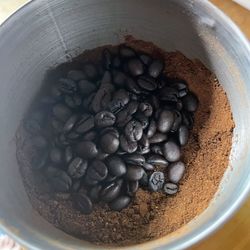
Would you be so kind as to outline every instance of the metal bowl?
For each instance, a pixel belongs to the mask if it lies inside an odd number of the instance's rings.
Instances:
[[[146,41],[151,41],[160,47],[168,51],[179,50],[191,58],[198,58],[204,63],[217,75],[229,98],[236,126],[234,132],[233,145],[230,157],[230,164],[221,183],[219,190],[207,209],[203,213],[179,230],[160,239],[138,245],[125,247],[125,249],[183,249],[204,238],[224,223],[239,207],[247,196],[250,189],[250,160],[249,153],[250,129],[250,50],[248,42],[232,21],[207,1],[157,0],[53,0],[47,1],[37,0],[31,2],[22,8],[6,21],[0,28],[0,74],[1,78],[0,91],[0,157],[1,161],[0,174],[0,225],[5,231],[21,244],[29,249],[99,249],[103,248],[74,238],[53,227],[38,215],[32,208],[25,192],[20,176],[16,159],[15,134],[25,111],[39,88],[44,74],[47,69],[67,60],[84,50],[107,44],[116,44],[122,41],[125,34],[129,34]]]

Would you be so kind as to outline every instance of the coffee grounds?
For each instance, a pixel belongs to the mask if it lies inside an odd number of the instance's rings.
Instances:
[[[171,197],[164,194],[139,189],[133,202],[129,207],[119,212],[112,211],[105,205],[96,205],[93,212],[89,215],[85,215],[74,209],[69,194],[50,194],[45,180],[31,169],[30,159],[33,153],[29,136],[21,127],[17,134],[17,157],[20,164],[20,169],[26,191],[34,208],[48,221],[62,230],[79,238],[87,240],[97,244],[124,245],[139,243],[158,238],[174,231],[187,223],[206,209],[218,188],[219,184],[228,165],[229,157],[232,141],[232,136],[234,125],[228,101],[226,95],[215,76],[198,60],[190,60],[179,52],[164,52],[151,43],[135,40],[131,37],[127,37],[126,42],[128,46],[164,59],[166,64],[165,70],[166,76],[183,79],[188,83],[190,90],[196,94],[200,101],[199,107],[195,115],[195,123],[188,143],[183,149],[183,160],[186,164],[187,168],[185,175],[180,184],[180,190],[176,195]],[[75,62],[86,58],[93,61],[100,56],[102,48],[84,52]],[[60,66],[58,71],[68,69],[75,63]]]

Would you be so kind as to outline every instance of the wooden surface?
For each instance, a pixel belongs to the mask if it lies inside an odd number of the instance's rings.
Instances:
[[[220,229],[211,236],[189,250],[250,250],[250,198],[244,205],[236,214],[233,218]],[[246,35],[250,40],[250,11],[243,8],[230,0],[210,0],[233,19]],[[21,5],[27,1],[25,0],[0,0],[0,23],[11,13]]]

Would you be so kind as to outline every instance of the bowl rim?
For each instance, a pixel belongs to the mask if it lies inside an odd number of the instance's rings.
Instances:
[[[235,200],[230,204],[228,206],[227,212],[220,216],[218,220],[210,224],[207,228],[203,229],[192,238],[186,239],[178,243],[179,244],[171,243],[171,247],[167,246],[169,250],[170,249],[174,250],[181,249],[185,249],[193,245],[206,238],[225,224],[237,211],[248,197],[250,193],[250,182],[246,186],[242,193],[241,192]],[[249,54],[250,59],[250,44],[248,40],[238,26],[234,23],[230,17],[212,3],[206,0],[200,0],[198,4],[202,6],[202,8],[206,8],[210,11],[222,21],[237,37],[245,51]],[[16,21],[25,14],[29,7],[37,3],[40,0],[27,0],[27,2],[23,4],[17,9],[10,14],[0,25],[0,35],[7,31],[12,22]],[[4,224],[0,220],[0,230],[5,232],[17,242],[22,246],[28,249],[32,249],[43,250],[35,246],[27,241],[23,239],[13,230],[9,226]],[[135,250],[135,248],[144,249],[156,249],[161,250],[166,249],[166,242],[162,241],[160,245],[157,243],[159,239],[155,239],[148,242],[143,243],[135,245],[124,247],[116,247],[113,249],[122,249]],[[97,246],[92,249],[105,249]]]

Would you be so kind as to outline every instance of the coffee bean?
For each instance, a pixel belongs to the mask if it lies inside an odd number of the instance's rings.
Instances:
[[[129,112],[128,114],[128,111],[126,107],[125,109],[119,112],[116,117],[117,117],[116,122],[118,127],[124,127],[128,122],[132,120],[133,117],[132,117]]]
[[[154,165],[153,165],[149,163],[145,162],[143,166],[144,169],[148,171],[150,171],[154,170]]]
[[[84,135],[82,138],[84,140],[91,141],[95,140],[97,136],[97,132],[93,130],[91,131],[90,131],[85,134]]]
[[[53,163],[58,164],[62,163],[63,159],[63,155],[61,150],[58,148],[55,147],[51,149],[50,152],[50,159]]]
[[[126,107],[126,109],[125,109],[128,114],[131,115],[132,115],[137,112],[139,104],[137,101],[130,101]]]
[[[117,177],[121,176],[125,174],[127,169],[126,170],[126,165],[123,160],[119,157],[114,155],[109,157],[108,158],[106,162],[107,162],[107,166],[110,174]]]
[[[164,157],[165,157],[167,161],[171,162],[175,162],[179,160],[181,156],[181,152],[179,146],[175,143],[171,141],[166,142],[163,146],[162,150],[163,150]]]
[[[73,178],[80,178],[85,174],[87,167],[87,161],[80,158],[81,157],[78,157],[74,158],[71,162],[68,167],[68,174]]]
[[[65,148],[64,155],[64,162],[67,163],[68,163],[72,160],[73,156],[73,152],[72,147],[69,146]]]
[[[114,200],[110,203],[109,204],[110,209],[114,210],[115,211],[120,211],[128,206],[131,201],[131,198],[128,196],[123,195],[121,196],[120,196]]]
[[[94,117],[91,115],[89,115],[85,113],[85,114],[82,115],[76,123],[75,126],[74,131],[79,134],[82,134],[87,132],[93,128],[94,126]]]
[[[113,79],[113,83],[118,86],[121,87],[123,87],[125,84],[127,80],[127,78],[126,74],[123,73],[123,72],[115,70],[112,71]]]
[[[90,178],[97,181],[101,181],[105,179],[107,177],[108,171],[107,167],[103,162],[98,160],[94,160],[89,166],[87,170],[86,178]]]
[[[133,120],[129,122],[126,126],[124,132],[126,136],[129,140],[133,142],[138,141],[141,139],[143,133],[143,129],[141,123],[135,120]]]
[[[82,101],[82,106],[84,110],[87,110],[92,112],[93,110],[93,106],[92,108],[93,101],[96,95],[96,93],[92,93],[87,97],[85,97]]]
[[[178,91],[174,88],[167,86],[166,86],[160,90],[159,96],[160,100],[167,102],[175,102],[175,104],[178,100]]]
[[[151,148],[151,152],[155,154],[162,155],[163,155],[163,152],[161,146],[157,145],[152,145]]]
[[[53,113],[56,118],[61,121],[64,122],[71,116],[71,110],[65,105],[61,103],[56,104],[53,108]]]
[[[82,95],[87,96],[95,91],[96,91],[96,85],[93,83],[89,81],[84,79],[84,80],[79,81],[78,83],[79,89]]]
[[[128,164],[134,165],[137,166],[143,166],[144,162],[145,164],[145,159],[142,155],[135,153],[131,154],[128,154],[123,156],[124,161]]]
[[[185,109],[190,112],[195,112],[197,110],[198,106],[198,99],[194,93],[189,92],[187,95],[182,98],[182,101]]]
[[[148,117],[146,117],[143,113],[139,112],[138,112],[134,114],[134,118],[140,122],[142,126],[142,128],[143,130],[148,127],[149,123],[149,121]]]
[[[89,141],[81,141],[83,142],[79,142],[76,146],[76,153],[81,157],[84,159],[92,159],[96,157],[98,153],[98,151],[95,144],[93,142]]]
[[[109,127],[102,129],[100,133],[101,136],[105,134],[110,133],[114,135],[115,135],[115,137],[119,138],[120,134],[119,134],[118,130],[113,127]]]
[[[147,66],[152,62],[152,59],[149,55],[145,54],[141,54],[139,57],[142,62]]]
[[[188,129],[185,125],[181,125],[179,128],[178,133],[178,139],[181,146],[182,146],[186,145],[188,141],[189,133]]]
[[[104,49],[102,53],[102,61],[103,65],[106,70],[110,70],[112,66],[112,55],[110,51],[111,50],[105,49]]]
[[[160,113],[159,118],[157,123],[157,127],[160,132],[163,133],[169,132],[174,122],[174,113],[170,111],[164,110]]]
[[[155,78],[157,78],[162,72],[164,67],[164,63],[162,61],[158,60],[153,60],[153,61],[150,65],[148,69],[149,75]]]
[[[64,125],[63,130],[64,132],[68,132],[73,128],[77,121],[79,117],[77,114],[73,114],[66,122]]]
[[[105,202],[110,202],[118,197],[121,189],[121,186],[114,182],[111,183],[107,184],[103,187],[103,188],[100,193],[100,198]]]
[[[154,91],[157,87],[157,83],[154,78],[153,78],[146,76],[140,76],[137,81],[138,85],[143,89],[147,90],[148,91]]]
[[[127,77],[126,83],[125,85],[128,90],[135,94],[139,95],[143,92],[142,91],[141,89],[133,79],[129,77]]]
[[[130,98],[128,91],[127,91],[124,89],[120,89],[116,91],[113,96],[113,100],[119,100],[122,104],[123,107],[129,102]]]
[[[102,189],[102,186],[100,185],[95,185],[97,186],[93,186],[90,191],[89,194],[89,196],[93,203],[94,202],[98,202],[100,198],[100,193]]]
[[[119,49],[119,53],[121,57],[126,58],[134,57],[136,55],[135,51],[131,48],[126,46],[121,46]]]
[[[135,58],[133,58],[128,61],[128,67],[129,73],[133,76],[138,76],[143,74],[144,72],[144,67],[142,63],[139,59]]]
[[[176,132],[179,128],[182,122],[182,116],[180,112],[179,111],[175,111],[174,114],[174,121],[171,128],[171,132]]]
[[[134,196],[134,195],[137,191],[139,187],[139,182],[137,181],[129,181],[128,183],[127,181],[126,188],[126,193],[130,196]]]
[[[140,102],[139,109],[146,117],[150,117],[152,115],[153,111],[153,109],[150,103],[144,102],[142,102],[141,104]]]
[[[74,192],[78,192],[80,190],[82,182],[81,184],[81,180],[74,180],[74,181],[71,187],[71,191]]]
[[[155,121],[153,120],[151,120],[148,127],[147,132],[147,134],[146,134],[148,138],[154,137],[153,136],[155,133],[157,129],[157,126]]]
[[[125,178],[130,181],[136,181],[141,179],[143,175],[144,171],[141,167],[137,166],[129,166],[127,167],[127,171],[125,177]]]
[[[143,154],[147,154],[150,150],[149,145],[149,141],[145,134],[143,134],[142,137],[139,142],[138,147],[138,153]]]
[[[48,156],[49,156],[48,152],[45,148],[44,150],[42,150],[38,152],[32,157],[32,161],[31,162],[32,168],[36,169],[37,170],[44,168],[48,160]]]
[[[98,72],[97,69],[94,64],[90,63],[88,63],[83,66],[83,70],[87,78],[91,80],[96,80],[98,76]]]
[[[108,105],[108,107],[107,107],[109,111],[110,111],[114,114],[116,115],[118,113],[123,110],[125,106],[122,101],[123,100],[112,100]]]
[[[48,143],[45,137],[41,135],[38,135],[32,138],[32,143],[34,147],[42,149],[40,148],[46,148],[48,144]]]
[[[178,97],[181,98],[185,96],[185,94],[186,96],[188,92],[187,85],[185,83],[181,82],[176,82],[178,83],[174,83],[172,86],[178,90]]]
[[[154,155],[150,155],[147,159],[147,163],[148,163],[154,166],[167,167],[169,164],[167,160],[162,156],[161,155],[153,154]]]
[[[176,183],[178,183],[182,178],[184,174],[185,170],[185,166],[183,162],[179,161],[180,162],[176,162],[169,165],[168,170],[168,178],[171,182]]]
[[[149,139],[149,143],[152,144],[160,143],[166,141],[168,139],[167,134],[160,133],[156,133],[151,137]]]
[[[72,79],[74,81],[79,81],[87,78],[86,77],[86,76],[83,71],[77,70],[70,70],[67,75],[67,78]]]
[[[120,138],[120,143],[121,149],[128,153],[132,153],[136,151],[138,146],[137,143],[138,142],[132,142],[127,139],[124,135],[121,135]]]
[[[61,92],[65,94],[72,94],[76,92],[77,90],[77,85],[73,80],[65,78],[61,78],[58,83],[58,87]]]
[[[91,213],[93,209],[93,205],[91,201],[88,196],[84,195],[86,194],[79,193],[74,195],[74,202],[77,209],[84,214],[89,214]]]
[[[158,171],[157,171],[155,172],[154,172],[150,175],[149,180],[149,181],[148,185],[150,190],[155,192],[161,190],[164,184],[165,178],[163,173]]]
[[[48,175],[49,179],[49,181],[54,190],[60,192],[66,192],[70,190],[72,184],[72,180],[71,179],[67,174],[65,171],[58,169],[54,168],[50,168],[50,170],[47,170]]]
[[[103,152],[110,154],[112,154],[116,152],[118,150],[120,142],[119,143],[119,138],[113,133],[107,133],[103,135],[102,136],[100,140],[100,146]]]
[[[168,194],[169,195],[173,195],[177,193],[178,191],[178,185],[170,182],[169,182],[165,184],[163,188],[164,193]]]
[[[98,113],[95,116],[95,125],[100,128],[105,127],[111,126],[115,124],[116,118],[114,114],[110,112],[106,111],[102,111]]]
[[[80,95],[76,93],[72,95],[65,95],[64,97],[64,101],[67,106],[71,108],[76,108],[80,107],[80,106],[82,103],[82,99]]]

